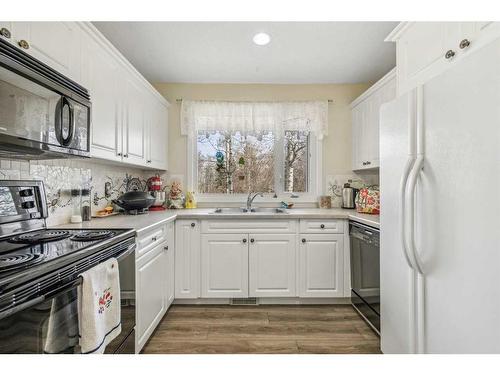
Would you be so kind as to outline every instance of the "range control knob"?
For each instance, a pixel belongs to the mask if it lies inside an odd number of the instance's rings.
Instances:
[[[30,209],[35,207],[35,205],[34,201],[26,201],[21,203],[21,207],[24,209]]]
[[[19,191],[19,195],[22,197],[26,197],[33,196],[33,190],[31,189],[24,189]]]

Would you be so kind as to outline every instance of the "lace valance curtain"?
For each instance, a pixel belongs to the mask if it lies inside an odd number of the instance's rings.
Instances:
[[[183,135],[195,136],[200,130],[207,131],[215,131],[219,130],[248,132],[271,131],[277,134],[283,134],[283,130],[297,130],[313,132],[320,140],[328,133],[328,101],[288,102],[238,102],[216,101],[195,101],[183,100],[181,110],[181,131]]]

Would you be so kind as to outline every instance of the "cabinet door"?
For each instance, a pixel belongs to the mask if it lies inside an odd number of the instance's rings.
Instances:
[[[167,224],[167,238],[166,249],[167,261],[166,278],[167,282],[166,299],[166,304],[167,310],[174,301],[175,289],[175,237],[174,239],[175,231],[175,226],[174,222],[172,222]]]
[[[149,163],[151,167],[159,169],[167,170],[167,159],[168,137],[168,111],[166,106],[155,98],[151,98],[152,102],[152,115],[149,130]]]
[[[200,239],[199,222],[195,220],[177,220],[175,226],[175,299],[181,299],[200,298]]]
[[[343,261],[344,247],[343,234],[339,234],[325,235],[320,234],[316,235],[301,235],[299,245],[299,297],[344,297],[343,286],[344,273]]]
[[[165,297],[165,286],[166,253],[164,249],[165,244],[161,244],[138,261],[136,268],[136,280],[137,286],[136,301],[136,306],[137,318],[136,316],[137,342],[138,350],[141,349],[160,321],[166,310]]]
[[[248,234],[202,234],[201,257],[202,289],[202,297],[226,298],[237,297],[248,297]]]
[[[79,27],[74,22],[13,22],[13,38],[18,47],[21,40],[28,43],[27,48],[21,49],[66,76],[78,82],[80,81],[81,61],[81,32]]]
[[[400,95],[405,92],[418,85],[423,83],[432,77],[444,71],[453,59],[446,59],[445,55],[448,50],[452,50],[456,52],[457,42],[457,35],[460,29],[460,23],[456,22],[414,22],[405,32],[397,42],[398,95]]]
[[[92,140],[91,151],[92,157],[116,161],[121,161],[122,157],[122,108],[119,94],[124,90],[120,87],[121,81],[118,75],[118,66],[113,57],[109,54],[94,40],[89,36],[85,36],[82,41],[83,45],[82,64],[82,83],[90,92],[92,104]]]
[[[146,134],[146,119],[145,108],[147,101],[147,95],[145,91],[135,79],[134,77],[129,77],[127,72],[120,73],[124,76],[126,89],[125,108],[125,115],[124,140],[125,144],[124,157],[124,162],[137,165],[147,165],[146,160],[145,138]]]
[[[352,169],[355,170],[362,168],[362,158],[360,154],[361,150],[362,133],[363,115],[362,110],[362,106],[358,105],[352,109]]]
[[[250,234],[249,257],[249,295],[252,297],[291,297],[296,296],[296,235],[292,234],[270,235],[272,234]]]

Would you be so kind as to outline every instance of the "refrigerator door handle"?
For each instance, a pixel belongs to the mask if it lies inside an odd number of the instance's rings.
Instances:
[[[420,173],[423,167],[424,157],[422,154],[418,155],[408,178],[407,190],[405,196],[405,207],[409,207],[409,212],[407,215],[408,219],[409,219],[405,226],[405,235],[406,243],[408,246],[411,263],[414,264],[414,269],[420,274],[424,275],[422,264],[417,253],[414,232],[415,210],[415,203],[414,201],[416,184]]]
[[[403,254],[406,261],[408,265],[411,269],[414,269],[409,252],[409,247],[407,242],[406,231],[406,214],[405,210],[406,194],[406,190],[408,178],[411,168],[415,160],[415,156],[409,156],[405,165],[402,176],[400,184],[400,203],[399,207],[400,225],[400,231],[401,245],[403,250]]]

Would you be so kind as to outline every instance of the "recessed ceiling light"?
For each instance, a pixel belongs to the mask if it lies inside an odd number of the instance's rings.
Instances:
[[[253,38],[253,42],[258,45],[266,45],[270,42],[270,38],[271,39],[269,35],[265,33],[256,33]]]

